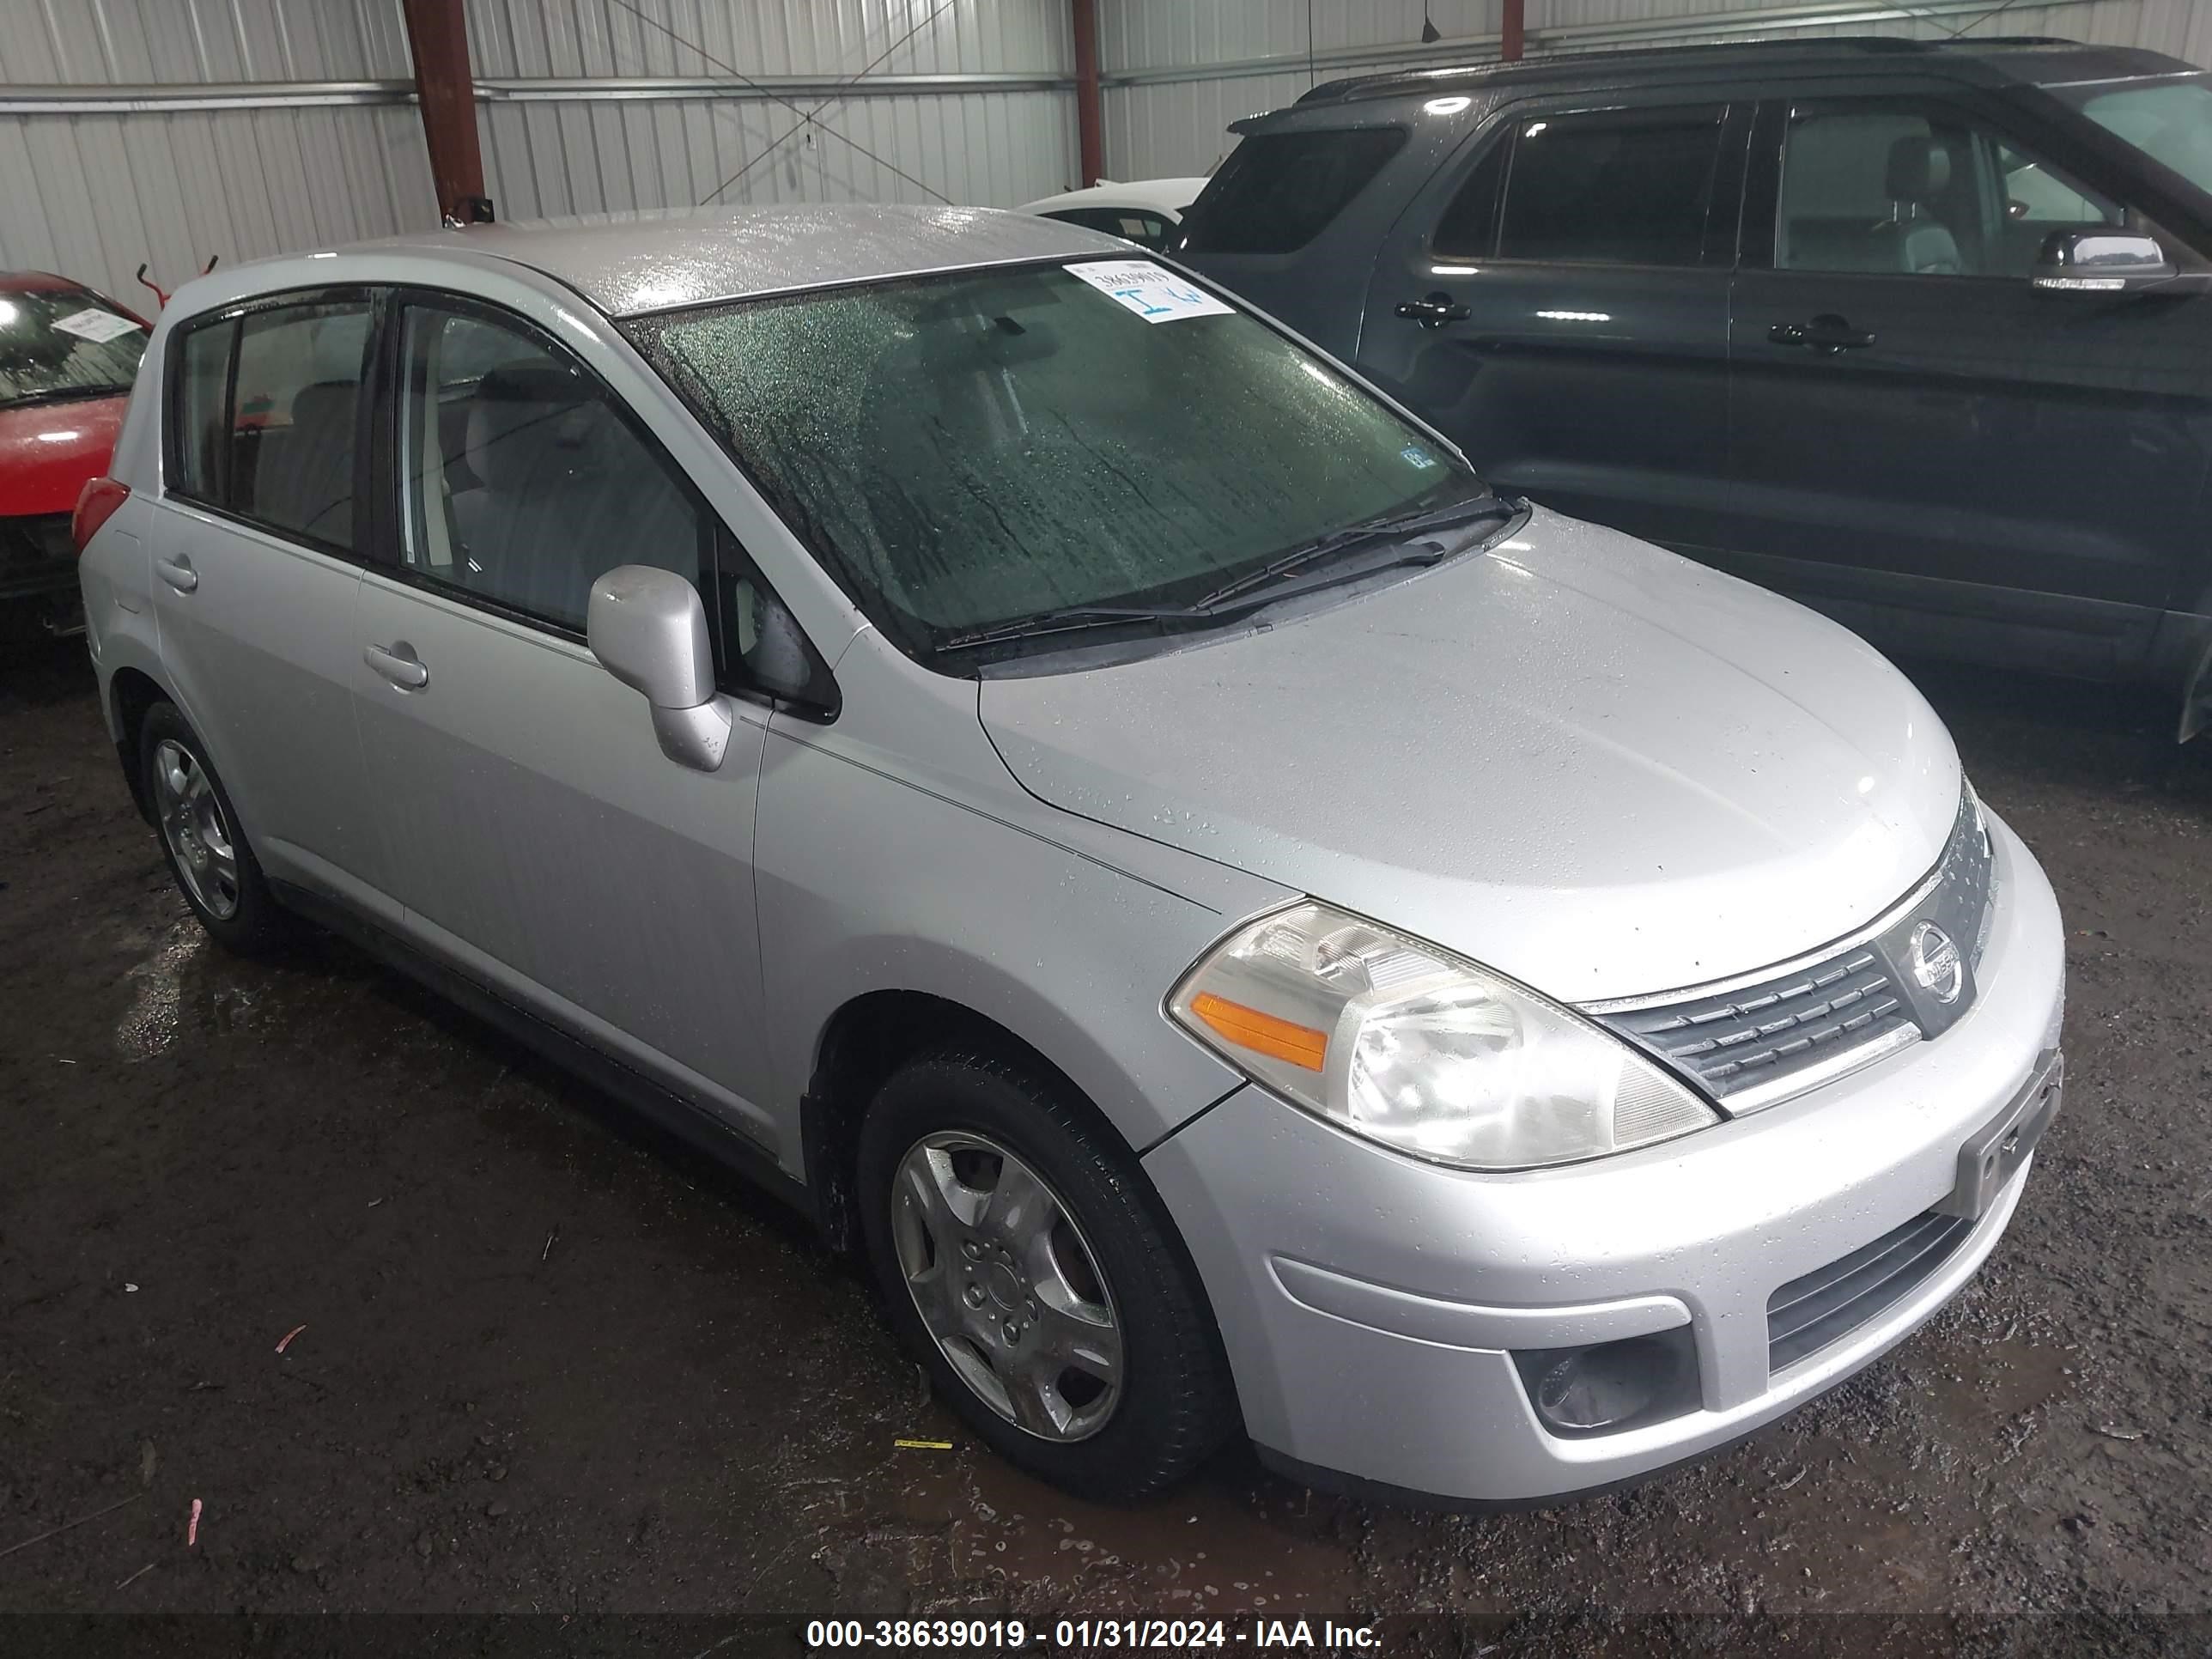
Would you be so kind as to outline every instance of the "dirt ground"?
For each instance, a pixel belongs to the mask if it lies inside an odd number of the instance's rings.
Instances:
[[[2212,1648],[2212,1277],[2209,1262],[2212,752],[2176,750],[2158,704],[2098,690],[1954,673],[1923,675],[1982,791],[2045,860],[2064,907],[2070,950],[2068,1097],[2010,1233],[1971,1289],[1926,1330],[1846,1387],[1731,1451],[1635,1491],[1546,1512],[1465,1516],[1397,1511],[1309,1494],[1232,1451],[1173,1498],[1134,1513],[1089,1509],[1024,1480],[970,1443],[893,1346],[861,1282],[768,1199],[630,1126],[612,1106],[333,941],[251,966],[209,947],[173,891],[106,744],[80,646],[64,643],[0,661],[0,1615],[111,1612],[538,1613],[561,1623],[684,1613],[795,1629],[803,1618],[927,1613],[1456,1616],[1396,1626],[1480,1652],[1485,1631],[1550,1632],[1571,1652],[1662,1613],[1679,1651],[1720,1644],[1732,1620],[1869,1614],[1850,1644],[2191,1652]]]

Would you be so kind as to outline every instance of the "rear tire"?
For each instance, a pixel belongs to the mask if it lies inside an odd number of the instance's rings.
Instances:
[[[149,707],[140,726],[139,751],[142,780],[172,875],[198,921],[218,945],[243,957],[265,954],[285,940],[289,920],[276,902],[239,823],[235,811],[198,736],[173,702],[159,700]]]
[[[895,1328],[928,1370],[938,1392],[994,1451],[1029,1473],[1085,1499],[1126,1504],[1153,1496],[1183,1478],[1237,1426],[1237,1412],[1210,1307],[1133,1156],[1056,1082],[986,1052],[950,1048],[908,1061],[880,1088],[861,1127],[856,1184],[867,1254]]]

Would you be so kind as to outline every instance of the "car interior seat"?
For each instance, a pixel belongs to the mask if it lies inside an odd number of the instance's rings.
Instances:
[[[1890,144],[1885,173],[1885,190],[1893,204],[1892,217],[1878,229],[1878,240],[1886,251],[1885,268],[1907,274],[1961,274],[1965,265],[1953,230],[1935,216],[1936,205],[1949,187],[1952,172],[1950,151],[1942,139],[1934,136],[1905,136]]]
[[[685,499],[581,374],[548,362],[508,365],[484,374],[468,410],[464,460],[477,485],[453,495],[453,520],[466,557],[465,584],[530,612],[580,629],[587,614],[590,587],[599,575],[618,565],[640,562],[672,570],[696,582],[702,574],[698,520]]]
[[[271,521],[340,545],[349,544],[354,501],[356,422],[360,387],[354,380],[325,380],[305,386],[293,397],[288,427],[283,428],[280,464],[270,467],[264,453],[256,472],[258,510]],[[271,434],[264,434],[261,447],[268,448]]]

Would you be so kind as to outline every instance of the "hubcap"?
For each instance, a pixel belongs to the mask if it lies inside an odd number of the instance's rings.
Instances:
[[[238,867],[231,833],[205,769],[192,753],[173,739],[164,739],[156,745],[154,768],[157,811],[163,834],[188,893],[202,908],[220,921],[235,915],[240,897]]]
[[[892,1235],[900,1267],[917,1311],[951,1364],[974,1392],[1002,1417],[1042,1438],[1066,1443],[1084,1439],[1103,1428],[1119,1401],[1123,1363],[1122,1344],[1111,1294],[1088,1245],[1060,1199],[1024,1161],[984,1136],[942,1132],[917,1141],[901,1161],[892,1194]]]

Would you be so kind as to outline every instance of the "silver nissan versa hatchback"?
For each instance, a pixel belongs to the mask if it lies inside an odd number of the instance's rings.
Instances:
[[[1845,630],[1749,585],[1492,490],[1451,445],[1338,364],[1218,291],[1103,234],[992,211],[840,207],[440,233],[220,270],[179,291],[152,337],[113,461],[77,514],[90,643],[118,754],[190,904],[218,941],[252,951],[295,913],[343,930],[755,1171],[866,1257],[895,1325],[976,1434],[1012,1461],[1079,1494],[1129,1500],[1162,1489],[1234,1432],[1299,1480],[1471,1502],[1553,1498],[1639,1475],[1731,1440],[1838,1382],[1929,1317],[1996,1246],[2058,1099],[2063,934],[2050,886],[2023,845],[1974,799],[1945,729],[1906,681]]]

